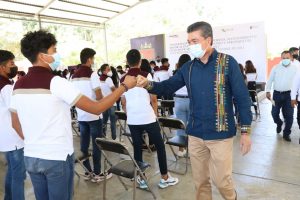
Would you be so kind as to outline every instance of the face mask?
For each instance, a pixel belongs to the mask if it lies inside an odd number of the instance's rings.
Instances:
[[[9,79],[11,79],[15,77],[16,76],[18,71],[18,67],[16,66],[13,67],[12,68],[11,66],[10,71],[7,75]]]
[[[60,62],[61,58],[59,54],[58,53],[54,53],[56,54],[50,55],[48,56],[52,56],[54,60],[52,63],[48,63],[46,62],[50,67],[52,70],[53,71],[54,71],[60,66]],[[46,55],[48,55],[47,53]]]
[[[293,54],[293,58],[296,59],[298,59],[299,55],[297,54]]]
[[[112,71],[109,71],[107,74],[107,76],[111,77],[113,75]]]
[[[286,67],[287,66],[289,65],[291,60],[289,59],[283,59],[282,61],[282,65]]]
[[[207,49],[203,50],[201,44],[193,44],[195,45],[191,45],[190,44],[189,49],[190,54],[196,58],[202,58],[204,55],[206,51],[206,50]]]

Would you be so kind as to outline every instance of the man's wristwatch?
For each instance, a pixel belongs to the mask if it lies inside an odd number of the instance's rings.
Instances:
[[[241,128],[241,135],[251,135],[251,126],[249,125],[242,125]]]
[[[120,83],[120,85],[124,87],[126,92],[127,92],[129,88],[128,87],[125,83]]]

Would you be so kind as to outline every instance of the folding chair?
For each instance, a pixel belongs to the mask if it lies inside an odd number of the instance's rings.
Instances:
[[[106,177],[108,173],[116,174],[118,178],[126,190],[128,190],[128,188],[120,177],[120,176],[126,178],[133,180],[133,200],[137,199],[136,198],[136,185],[137,177],[138,175],[142,177],[148,187],[147,191],[151,192],[152,195],[155,200],[157,198],[156,197],[154,193],[150,187],[144,174],[147,168],[151,167],[148,163],[142,162],[136,162],[132,156],[129,152],[127,147],[123,143],[112,140],[110,140],[102,138],[97,138],[96,143],[104,157],[104,171],[105,179],[104,177],[103,195],[103,199],[105,200],[106,198]],[[111,163],[104,151],[106,151],[124,155],[129,156],[130,160],[123,160],[114,165]],[[106,170],[107,166],[107,162],[110,166],[110,169],[108,171]]]
[[[174,170],[168,170],[170,171],[179,174],[183,175],[187,173],[188,166],[188,139],[187,135],[181,136],[177,136],[177,135],[171,138],[168,137],[164,129],[165,128],[169,128],[169,129],[171,133],[171,129],[182,130],[186,130],[186,128],[184,122],[178,119],[163,117],[158,117],[158,121],[161,127],[163,133],[163,137],[166,139],[166,144],[168,144],[176,160],[175,159],[175,164],[177,164],[177,162],[179,159],[179,158],[176,154],[172,146],[180,147],[185,148],[187,149],[187,152],[185,158],[186,161],[185,166],[185,171],[183,172],[178,171]]]
[[[79,129],[79,125],[77,119],[77,113],[75,107],[73,106],[70,111],[71,111],[71,121],[72,119],[71,124],[73,132],[73,136],[75,132],[75,136],[76,135],[80,137]]]
[[[166,114],[167,109],[168,110],[168,114],[170,113],[170,109],[173,109],[174,107],[174,100],[161,100],[160,105],[163,115],[164,117],[168,116]]]
[[[256,121],[259,117],[260,119],[261,114],[260,113],[259,101],[258,97],[257,92],[256,90],[249,90],[249,94],[254,94],[255,98],[255,101],[257,102],[253,102],[251,98],[251,97],[250,95],[251,103],[252,101],[251,107],[257,108],[257,112],[255,112],[255,119]]]
[[[126,136],[132,145],[133,145],[133,142],[131,137],[131,133],[126,131],[127,123],[127,116],[125,112],[121,111],[115,111],[116,118],[118,123],[119,123],[120,127],[120,138],[119,136],[120,140],[119,140],[121,143],[121,137],[122,135]],[[147,145],[147,148],[150,154],[152,152],[150,147],[149,146],[146,142],[143,136],[144,143]],[[122,122],[122,121],[124,121],[123,125]]]
[[[75,159],[75,164],[76,164],[78,163],[85,171],[86,172],[90,173],[88,169],[83,165],[83,162],[89,159],[91,159],[89,158],[93,155],[90,153],[89,153],[86,155],[82,154],[78,157]],[[78,173],[75,169],[75,173],[78,177],[79,179],[80,177],[80,175],[85,175],[83,174]]]

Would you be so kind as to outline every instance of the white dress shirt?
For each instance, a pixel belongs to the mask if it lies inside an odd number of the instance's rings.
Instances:
[[[266,92],[270,92],[273,85],[273,89],[280,92],[289,91],[291,90],[293,82],[294,77],[297,71],[297,66],[295,65],[291,62],[287,67],[283,66],[281,62],[275,66],[272,70],[268,82],[267,80],[266,88]]]

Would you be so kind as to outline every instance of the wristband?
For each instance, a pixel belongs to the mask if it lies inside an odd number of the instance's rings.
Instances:
[[[251,135],[251,126],[246,125],[242,125],[241,128],[241,135]]]
[[[119,84],[124,87],[126,92],[128,91],[128,88],[126,84],[124,83]]]
[[[153,82],[151,81],[149,81],[147,86],[145,87],[144,88],[149,91],[150,90],[153,88]]]

